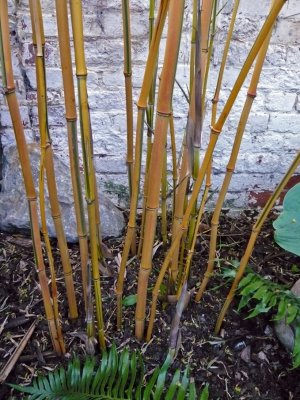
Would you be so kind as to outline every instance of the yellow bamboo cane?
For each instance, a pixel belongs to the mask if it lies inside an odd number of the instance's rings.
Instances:
[[[279,0],[272,8],[256,39],[240,72],[227,101],[217,122],[211,129],[210,141],[200,168],[197,179],[194,185],[193,191],[183,218],[181,226],[168,252],[167,253],[154,288],[152,294],[152,302],[149,326],[148,325],[147,339],[151,339],[156,309],[156,305],[160,286],[167,270],[171,259],[178,246],[183,235],[187,230],[190,216],[202,185],[214,149],[219,135],[230,112],[244,81],[265,39],[272,28],[273,24],[286,1],[287,0]]]
[[[65,347],[59,318],[58,295],[56,280],[56,275],[51,246],[49,238],[46,219],[45,196],[44,183],[45,161],[47,142],[47,120],[46,97],[46,89],[44,71],[45,71],[44,56],[44,49],[45,41],[43,28],[41,8],[39,0],[29,0],[30,12],[32,24],[33,42],[36,54],[36,68],[37,90],[38,107],[40,134],[40,140],[41,154],[40,161],[39,184],[39,194],[41,225],[41,231],[44,239],[49,265],[51,277],[51,288],[53,304],[53,309],[57,331],[58,340],[63,353],[65,353]]]
[[[131,38],[130,15],[130,0],[122,0],[123,31],[124,55],[124,71],[125,83],[126,105],[127,131],[127,160],[128,174],[130,197],[132,190],[132,184],[133,162],[133,113],[132,90],[132,78],[131,55]]]
[[[98,262],[99,240],[99,227],[97,227],[97,213],[95,209],[99,207],[96,203],[96,184],[93,160],[93,147],[92,142],[89,110],[87,92],[87,70],[85,61],[83,33],[82,8],[81,0],[70,0],[72,26],[75,55],[76,72],[78,87],[81,132],[85,179],[85,191],[87,204],[89,225],[90,253],[92,268],[92,275],[94,284],[96,312],[98,327],[98,337],[100,346],[103,351],[106,347],[105,342],[101,292],[99,266]],[[56,0],[57,4],[61,0]]]
[[[243,275],[246,268],[254,247],[257,237],[261,230],[263,224],[274,205],[279,196],[300,163],[300,152],[298,152],[287,172],[269,199],[264,207],[252,229],[252,233],[248,242],[246,250],[242,258],[237,272],[233,283],[218,318],[215,329],[215,332],[217,335],[221,327],[222,322],[231,303],[239,283]]]
[[[143,81],[140,96],[137,104],[138,110],[136,129],[135,154],[132,193],[130,207],[130,212],[128,226],[126,234],[121,263],[116,287],[117,303],[117,328],[120,330],[122,321],[122,299],[124,280],[125,271],[131,244],[135,233],[136,223],[136,212],[138,199],[141,161],[141,153],[143,134],[144,117],[147,106],[147,101],[151,87],[156,66],[158,51],[161,37],[169,5],[169,0],[161,0],[157,16],[156,22],[145,69]]]
[[[21,119],[18,101],[16,96],[11,57],[9,33],[8,11],[7,0],[0,0],[0,52],[3,74],[2,79],[6,98],[13,125],[19,156],[28,203],[31,227],[31,231],[33,242],[33,247],[38,275],[40,285],[44,304],[45,312],[48,323],[51,338],[54,349],[58,354],[62,354],[63,350],[60,346],[58,338],[54,314],[43,257],[40,235],[36,196],[28,152],[24,132],[23,124]]]
[[[65,96],[64,95],[68,138],[68,142],[70,166],[75,213],[77,226],[77,232],[79,241],[81,265],[84,303],[86,307],[87,295],[87,273],[88,251],[88,245],[84,207],[81,185],[80,170],[78,151],[77,126],[77,119],[75,95],[71,55],[68,16],[66,0],[62,0],[56,3],[56,14],[58,30],[58,37],[62,70],[63,83]]]
[[[166,144],[166,136],[169,123],[169,118],[172,111],[172,98],[181,34],[184,6],[184,0],[179,0],[175,3],[171,1],[169,9],[169,21],[173,21],[168,26],[168,31],[164,62],[159,89],[157,104],[157,112],[155,126],[155,133],[152,152],[149,169],[149,180],[148,184],[151,189],[148,194],[146,210],[145,225],[145,235],[138,281],[136,314],[135,319],[136,323],[135,328],[136,337],[141,340],[144,333],[144,323],[148,280],[151,268],[152,258],[152,250],[155,233],[160,190],[160,183],[162,174],[163,158],[163,150]]]
[[[197,23],[198,4],[198,0],[193,0],[192,16],[192,20],[191,41],[190,62],[190,73],[189,90],[191,94],[191,92],[193,85],[195,73],[195,61],[196,43]]]
[[[43,146],[44,164],[46,173],[50,205],[52,217],[54,224],[61,257],[65,281],[69,308],[69,317],[72,319],[78,318],[78,314],[71,266],[68,249],[62,222],[57,190],[53,158],[52,142],[50,138],[47,115],[46,79],[45,72],[45,66],[43,53],[43,42],[44,44],[43,30],[41,17],[42,17],[40,6],[38,0],[31,1],[32,9],[36,10],[33,19],[38,51],[36,60],[37,62],[38,101],[38,109],[40,128],[40,133],[43,138]]]
[[[144,233],[145,211],[147,199],[148,183],[148,173],[151,155],[152,149],[153,124],[154,116],[155,91],[156,89],[157,65],[156,65],[152,83],[151,85],[148,102],[146,113],[147,127],[147,148],[146,161],[144,181],[143,194],[142,215],[142,219],[140,229],[140,235],[137,255],[138,259],[140,259],[143,243]],[[149,45],[150,47],[153,35],[155,16],[154,18],[155,6],[155,0],[150,0],[149,5]]]
[[[201,298],[205,290],[213,271],[216,254],[217,233],[220,215],[225,198],[235,167],[241,143],[245,129],[252,106],[254,100],[256,96],[256,91],[265,58],[268,48],[272,32],[270,32],[265,41],[258,55],[248,92],[235,137],[229,162],[226,169],[226,174],[217,200],[216,205],[211,222],[211,229],[209,253],[209,258],[206,271],[205,273],[199,289],[196,295],[196,301],[200,301]]]

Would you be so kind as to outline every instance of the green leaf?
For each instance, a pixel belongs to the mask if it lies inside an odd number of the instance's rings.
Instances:
[[[247,274],[240,282],[238,286],[239,290],[240,289],[245,286],[249,284],[253,279],[257,278],[254,273],[250,272],[252,273]]]
[[[299,323],[296,327],[295,332],[295,342],[293,352],[293,368],[296,368],[300,366],[300,326]]]
[[[300,268],[296,265],[294,265],[296,264],[292,265],[291,270],[292,273],[296,274],[300,272]]]
[[[251,295],[247,295],[249,296],[242,296],[242,297],[238,306],[238,310],[237,310],[238,312],[247,305],[248,305],[249,302],[251,298]]]
[[[277,244],[284,249],[289,251],[299,256],[300,256],[300,245],[299,247],[300,239],[300,185],[299,183],[289,190],[285,196],[283,204],[283,210],[277,219],[273,222],[273,226],[275,230],[274,238]]]
[[[262,313],[265,313],[269,311],[270,309],[270,307],[266,307],[266,305],[265,304],[260,302],[256,306],[252,311],[245,319],[249,319],[254,317]]]
[[[288,305],[287,310],[287,324],[289,324],[293,322],[297,316],[299,309],[296,305],[290,304],[292,305]]]
[[[125,297],[122,302],[122,304],[126,307],[135,305],[137,302],[137,296],[135,293],[134,295],[130,295]]]
[[[174,398],[174,396],[178,388],[180,381],[180,370],[177,369],[173,377],[172,381],[170,385],[167,394],[166,392],[165,400],[173,400]]]
[[[207,384],[204,388],[202,392],[199,400],[208,400],[209,398],[209,385]]]
[[[27,400],[98,400],[102,399],[113,400],[157,400],[161,399],[168,400],[172,400],[176,396],[176,400],[185,400],[187,395],[190,400],[196,399],[196,390],[194,382],[189,383],[188,370],[185,371],[182,378],[179,369],[174,374],[170,385],[166,385],[166,380],[168,369],[172,361],[171,355],[168,355],[162,367],[157,367],[145,382],[145,369],[141,354],[133,352],[132,356],[127,349],[118,354],[115,343],[108,353],[104,353],[101,362],[100,366],[96,367],[96,358],[87,357],[82,367],[78,356],[68,363],[67,372],[61,367],[45,376],[41,376],[34,380],[31,387],[10,384],[11,387],[29,395]]]
[[[264,283],[264,281],[257,277],[257,279],[256,279],[252,282],[243,288],[241,292],[241,295],[247,295],[254,292],[260,288]]]
[[[279,303],[278,310],[276,315],[274,319],[275,320],[280,320],[284,318],[287,310],[287,300],[286,298],[282,298]]]

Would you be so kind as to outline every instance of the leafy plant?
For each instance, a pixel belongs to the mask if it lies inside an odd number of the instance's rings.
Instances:
[[[275,230],[274,238],[277,244],[284,249],[289,251],[299,256],[300,256],[300,245],[299,247],[300,239],[300,184],[296,184],[295,186],[288,191],[284,199],[283,206],[283,210],[277,219],[274,221],[273,226]]]
[[[266,278],[262,277],[255,273],[249,268],[246,276],[241,281],[238,287],[238,292],[241,298],[238,308],[239,311],[253,301],[256,303],[255,307],[251,309],[249,314],[246,319],[255,317],[260,314],[273,310],[276,312],[273,320],[285,320],[287,324],[295,323],[295,342],[293,352],[293,368],[300,367],[300,298],[296,296],[289,290],[282,285],[272,282]]]
[[[209,395],[208,386],[204,388],[201,394],[197,397],[194,380],[190,378],[188,369],[186,369],[182,375],[178,369],[174,374],[170,384],[166,386],[166,381],[168,369],[171,363],[171,356],[167,357],[162,367],[157,367],[151,375],[145,381],[145,369],[142,357],[140,353],[131,353],[125,348],[119,355],[114,344],[109,352],[104,352],[102,358],[100,365],[96,367],[96,359],[90,357],[85,359],[83,366],[77,356],[69,362],[67,369],[62,367],[51,373],[45,376],[41,376],[34,380],[32,386],[23,386],[11,384],[10,386],[18,390],[29,394],[29,400],[39,399],[40,400],[89,400],[93,399],[120,400],[141,399],[145,400],[149,399],[163,399],[167,400],[178,399],[192,399],[207,400]]]

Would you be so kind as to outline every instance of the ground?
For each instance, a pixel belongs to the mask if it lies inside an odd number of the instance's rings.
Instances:
[[[263,399],[267,400],[300,399],[299,370],[293,370],[290,356],[280,344],[274,334],[270,314],[246,321],[247,309],[241,314],[236,313],[237,299],[233,304],[224,322],[220,337],[214,337],[213,332],[215,322],[229,287],[222,282],[218,268],[201,303],[197,304],[192,300],[183,315],[181,326],[181,346],[172,368],[182,368],[189,363],[198,388],[205,383],[209,383],[210,399]],[[0,337],[0,368],[2,367],[30,325],[33,318],[39,318],[37,328],[14,369],[8,377],[7,382],[30,383],[33,377],[40,373],[45,373],[64,361],[56,357],[52,350],[46,322],[44,318],[42,301],[32,254],[32,244],[30,238],[17,234],[0,233],[0,326],[8,315],[7,323]],[[159,304],[156,319],[153,338],[149,343],[139,343],[134,338],[134,306],[124,308],[123,331],[116,332],[115,301],[114,288],[117,263],[113,259],[109,267],[114,271],[113,277],[103,277],[102,282],[104,314],[107,344],[116,343],[119,349],[127,346],[132,349],[141,349],[144,354],[148,372],[158,364],[162,364],[168,351],[169,332],[175,305]],[[300,258],[279,248],[273,241],[272,219],[277,216],[273,214],[263,228],[250,263],[254,270],[290,287],[300,276]],[[68,352],[67,357],[74,353],[82,356],[85,352],[85,345],[75,332],[83,332],[85,327],[81,293],[79,253],[77,245],[70,246],[70,253],[74,270],[76,290],[81,318],[74,322],[68,321],[65,300],[64,287],[58,251],[53,240],[58,267],[58,285],[64,334]],[[238,218],[229,217],[225,212],[222,216],[218,252],[221,266],[227,266],[242,255],[256,214],[255,212],[246,212]],[[209,232],[205,230],[199,237],[189,287],[197,286],[207,260]],[[134,260],[128,268],[126,279],[126,295],[135,293],[138,265]],[[155,255],[150,287],[152,286],[163,256],[163,250],[161,246]],[[121,253],[123,240],[112,239],[105,242],[116,256]],[[3,384],[0,390],[0,399],[22,398]],[[205,223],[209,222],[208,214]]]

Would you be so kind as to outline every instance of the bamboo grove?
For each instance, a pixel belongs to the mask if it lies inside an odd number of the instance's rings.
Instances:
[[[189,104],[185,132],[175,132],[173,102],[179,51],[181,42],[184,11],[187,4],[186,0],[149,0],[149,49],[136,110],[133,101],[132,81],[133,65],[131,51],[131,11],[130,0],[122,0],[121,12],[123,21],[124,71],[126,104],[127,152],[128,181],[130,196],[130,209],[116,285],[116,329],[122,329],[122,305],[124,289],[128,283],[125,278],[129,257],[135,256],[138,260],[137,283],[137,299],[135,317],[135,335],[140,340],[150,340],[153,332],[161,285],[166,285],[168,294],[180,299],[184,287],[187,291],[198,233],[213,179],[212,170],[214,150],[225,123],[249,73],[251,79],[236,131],[223,183],[218,194],[211,222],[208,264],[199,273],[199,284],[192,301],[200,302],[214,270],[220,213],[235,169],[240,147],[257,90],[261,73],[275,22],[286,0],[271,0],[269,13],[254,42],[227,99],[222,99],[222,108],[219,103],[224,73],[240,1],[234,1],[213,99],[208,98],[207,89],[216,28],[221,9],[218,0],[192,0],[189,92],[184,94]],[[84,22],[81,0],[56,0],[55,5],[62,76],[65,104],[65,114],[68,138],[69,156],[82,274],[82,296],[84,300],[88,337],[97,336],[101,350],[105,349],[105,323],[103,316],[99,263],[104,261],[97,185],[93,155],[93,137],[88,104],[87,71],[84,44]],[[70,319],[75,319],[78,315],[71,265],[61,215],[54,169],[52,143],[49,132],[47,90],[47,67],[45,59],[45,38],[41,5],[40,0],[28,0],[32,26],[32,41],[35,51],[38,114],[40,135],[40,153],[39,196],[36,195],[18,102],[16,97],[10,43],[7,0],[0,0],[0,50],[3,88],[13,125],[29,208],[36,265],[44,303],[45,312],[54,348],[60,355],[66,351],[61,327],[55,266],[47,228],[45,209],[45,180],[48,186],[50,208],[56,232],[63,270]],[[276,200],[300,162],[299,152],[287,172],[264,207],[254,226],[236,276],[216,324],[215,333],[219,332],[222,322],[243,274],[261,228]],[[149,293],[149,277],[152,273],[152,265],[158,263],[152,253],[156,238],[162,241],[165,253],[153,286]],[[201,148],[205,118],[210,122],[209,142],[206,149]],[[172,188],[169,194],[167,160],[171,160]],[[76,100],[73,70],[75,64],[78,97]],[[85,187],[81,187],[81,164],[81,152]],[[176,148],[175,136],[181,136],[181,148]],[[43,260],[42,239],[45,243],[47,262]],[[48,285],[48,271],[48,265],[52,284]],[[71,40],[74,46],[74,59],[72,59]],[[211,113],[206,108],[212,99]],[[162,53],[164,34],[167,42]],[[142,210],[141,218],[137,218],[140,205]],[[76,138],[80,129],[81,141]],[[85,208],[89,217],[85,221]],[[142,158],[146,147],[146,158]],[[142,164],[146,166],[142,175]],[[143,199],[139,204],[139,193]],[[162,60],[161,69],[158,60]]]

